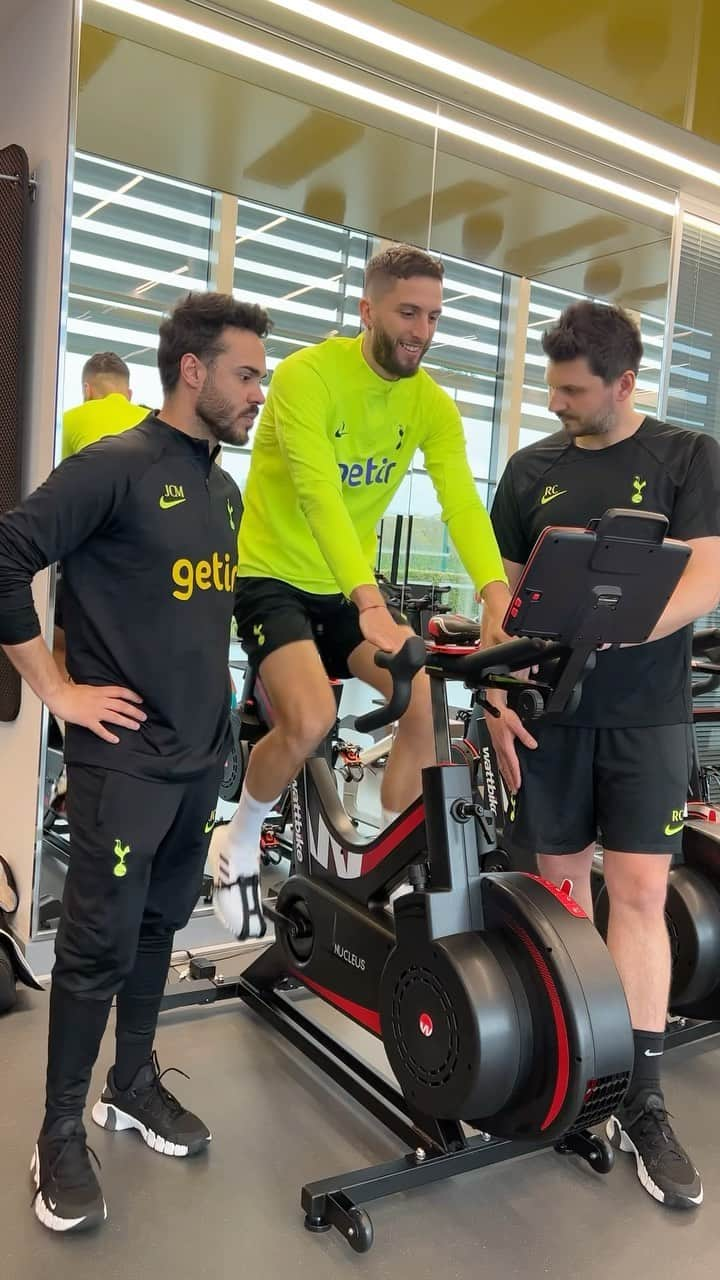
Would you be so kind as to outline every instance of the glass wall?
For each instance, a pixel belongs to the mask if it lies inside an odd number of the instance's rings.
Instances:
[[[65,368],[64,409],[79,401],[82,365],[92,351],[114,349],[131,367],[134,400],[155,408],[162,398],[156,368],[157,329],[163,313],[188,289],[206,289],[218,267],[214,254],[221,196],[208,189],[81,153],[77,156],[73,204],[68,344]],[[358,306],[365,264],[382,241],[371,231],[353,229],[252,200],[238,198],[232,276],[234,293],[267,306],[275,323],[267,348],[270,373],[290,351],[337,333],[351,335],[359,330]],[[469,458],[482,500],[490,502],[503,460],[500,442],[503,382],[510,374],[506,341],[512,275],[467,259],[443,254],[445,272],[443,318],[424,366],[458,405],[466,433]],[[473,612],[473,591],[447,535],[422,457],[418,454],[379,531],[377,569],[416,583],[449,585],[452,608]],[[534,280],[530,285],[519,433],[520,447],[557,428],[547,407],[541,335],[569,301],[584,295]],[[638,313],[646,350],[637,402],[656,412],[664,327],[660,317]],[[242,488],[249,467],[250,447],[224,450],[225,463]]]
[[[113,350],[131,367],[133,399],[152,408],[159,406],[161,395],[156,363],[159,323],[164,313],[185,291],[207,289],[209,281],[213,224],[213,192],[81,153],[76,156],[73,192],[68,331],[65,365],[63,409],[81,401],[81,373],[84,362],[92,352]]]

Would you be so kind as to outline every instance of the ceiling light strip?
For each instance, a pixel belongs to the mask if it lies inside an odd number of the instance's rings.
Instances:
[[[122,186],[112,193],[105,199],[101,200],[80,216],[80,220],[85,220],[91,218],[98,212],[112,203],[116,202],[118,198],[139,184],[143,179],[142,175],[137,175]]]
[[[715,186],[720,187],[720,171],[709,166],[696,162],[676,151],[656,145],[645,139],[614,127],[607,122],[572,109],[561,103],[532,92],[430,49],[312,0],[267,0],[270,4],[308,18],[340,33],[352,36],[374,47],[378,46],[429,70],[439,72],[457,81],[478,89],[589,134]]]
[[[141,0],[96,0],[102,5],[212,46],[321,86],[355,100],[438,130],[551,173],[670,217],[674,216],[675,204],[644,191],[602,176],[597,173],[530,148],[374,89],[366,84],[359,84],[320,68],[174,14],[159,10]]]

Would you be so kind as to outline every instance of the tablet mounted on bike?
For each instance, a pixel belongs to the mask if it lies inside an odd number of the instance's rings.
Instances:
[[[611,509],[588,529],[549,527],[540,535],[519,580],[503,625],[508,635],[531,636],[554,640],[575,649],[594,649],[602,645],[643,643],[650,635],[683,573],[692,550],[685,544],[665,537],[668,526],[667,518],[656,513]]]

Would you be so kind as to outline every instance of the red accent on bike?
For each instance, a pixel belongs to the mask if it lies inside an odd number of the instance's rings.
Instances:
[[[369,850],[363,855],[361,875],[367,874],[377,866],[391,853],[414,831],[424,822],[424,805],[421,803],[396,821],[381,838],[375,847]]]
[[[422,1013],[419,1019],[419,1029],[421,1034],[425,1037],[431,1037],[434,1030],[434,1025],[432,1019],[428,1013]]]
[[[381,1026],[379,1013],[356,1003],[322,986],[306,976],[301,971],[293,970],[293,975],[306,986],[327,1001],[336,1007],[377,1036],[381,1036]]]
[[[554,1089],[548,1111],[541,1125],[541,1130],[546,1130],[555,1120],[560,1112],[568,1092],[570,1073],[569,1069],[570,1059],[569,1037],[559,994],[549,969],[539,949],[523,928],[513,922],[509,922],[513,931],[526,948],[538,971],[547,993],[551,1009],[556,1040],[557,1056],[557,1069]]]
[[[479,641],[475,644],[469,645],[465,644],[437,643],[428,643],[427,647],[430,654],[437,653],[449,654],[459,656],[476,653],[481,646]]]
[[[598,1080],[593,1079],[588,1082],[583,1100],[583,1105],[586,1105],[597,1091],[598,1087]]]
[[[580,905],[562,888],[538,875],[527,873],[531,879],[540,884],[552,894],[570,914],[578,918],[584,919],[588,918],[586,913]]]

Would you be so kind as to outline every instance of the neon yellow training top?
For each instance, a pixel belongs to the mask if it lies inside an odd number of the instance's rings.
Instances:
[[[62,438],[62,460],[77,453],[82,449],[106,436],[118,434],[136,425],[148,416],[149,411],[146,407],[130,402],[120,393],[113,393],[101,399],[88,401],[65,412],[63,417]]]
[[[411,465],[416,449],[421,449],[441,505],[443,519],[464,566],[478,591],[492,581],[507,581],[489,517],[479,497],[468,462],[461,418],[453,401],[422,368],[412,377],[391,381],[379,377],[362,356],[362,334],[355,339],[333,338],[291,354],[276,368],[254,442],[239,536],[239,572],[241,576],[278,578],[313,594],[351,593],[358,586],[373,583],[377,525]]]

